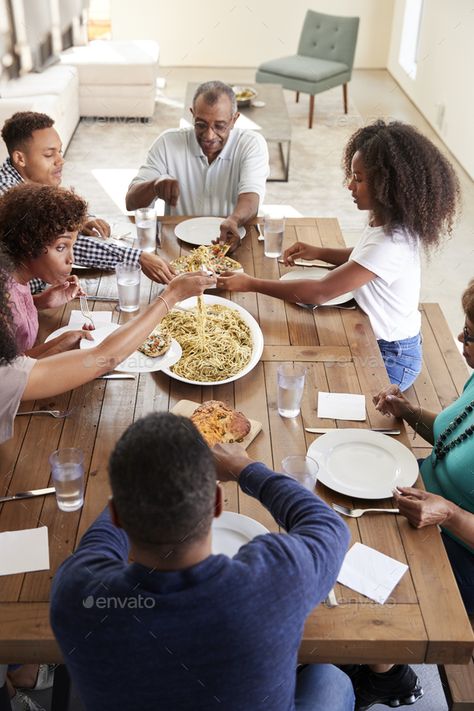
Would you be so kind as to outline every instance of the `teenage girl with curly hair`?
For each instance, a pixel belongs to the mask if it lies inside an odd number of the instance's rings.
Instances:
[[[433,143],[411,126],[403,123],[378,121],[353,133],[344,151],[343,164],[347,185],[358,208],[369,212],[369,223],[355,248],[325,248],[297,242],[284,252],[285,265],[293,265],[296,259],[320,259],[338,266],[320,280],[279,281],[260,279],[244,274],[231,274],[218,277],[218,286],[233,291],[254,291],[294,302],[321,304],[351,290],[358,304],[368,315],[383,357],[390,381],[404,391],[412,384],[421,369],[422,360],[420,330],[421,317],[418,309],[421,271],[420,254],[422,247],[428,252],[439,245],[444,234],[451,234],[460,198],[459,183],[453,167]]]

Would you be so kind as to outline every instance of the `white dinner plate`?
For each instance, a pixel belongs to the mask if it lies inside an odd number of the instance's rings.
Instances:
[[[219,304],[236,310],[249,327],[253,343],[253,351],[249,362],[241,371],[224,380],[208,382],[189,380],[173,372],[169,366],[162,368],[163,371],[172,378],[187,383],[206,386],[219,385],[231,382],[241,378],[253,369],[259,361],[263,351],[264,341],[263,334],[259,325],[250,313],[238,304],[221,297],[208,294],[203,294],[205,305]],[[180,302],[180,306],[186,309],[192,309],[196,304],[196,297],[191,297]]]
[[[244,515],[232,512],[225,511],[217,518],[213,519],[212,528],[212,554],[223,554],[232,557],[237,553],[240,548],[257,536],[269,533],[268,529],[260,523],[253,519]]]
[[[286,273],[279,279],[283,281],[289,280],[308,279],[319,280],[328,275],[328,270],[323,268],[316,267],[306,268],[296,269]],[[353,298],[353,292],[347,292],[336,297],[320,305],[328,306],[332,306],[344,303]],[[298,305],[304,306],[305,304],[298,303]]]
[[[319,463],[318,480],[335,491],[356,498],[379,499],[392,497],[393,488],[400,486],[413,486],[418,476],[419,470],[417,461],[412,452],[400,442],[386,435],[369,430],[351,428],[335,430],[320,437],[311,444],[307,454]]]
[[[198,217],[183,221],[176,225],[175,229],[175,233],[178,238],[190,244],[198,245],[209,245],[220,236],[220,226],[224,219],[219,217]],[[245,235],[246,231],[244,227],[239,227],[238,232],[242,239]]]
[[[172,339],[170,349],[162,356],[155,358],[151,358],[138,351],[133,352],[126,360],[116,366],[115,370],[120,372],[131,373],[138,373],[153,372],[161,370],[166,366],[174,365],[180,358],[182,354],[181,345],[174,339]],[[94,339],[92,342],[84,338],[80,343],[81,349],[88,349],[96,346],[117,329],[119,325],[115,323],[109,323],[90,332]],[[69,325],[56,330],[45,339],[45,342],[70,330],[79,330],[80,326],[73,326]]]

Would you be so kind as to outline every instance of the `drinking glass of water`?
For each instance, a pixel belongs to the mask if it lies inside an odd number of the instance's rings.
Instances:
[[[51,466],[53,482],[56,490],[56,498],[59,509],[63,511],[75,511],[83,506],[84,490],[84,456],[82,450],[78,448],[64,448],[55,451],[50,455],[49,460]]]
[[[120,310],[126,312],[132,312],[139,309],[140,293],[140,280],[141,270],[140,265],[132,266],[120,263],[115,266],[117,284]]]
[[[298,416],[300,412],[300,407],[304,388],[306,369],[304,366],[297,364],[281,364],[278,368],[277,374],[278,390],[277,396],[278,408],[278,412],[282,417],[291,418]]]
[[[281,256],[282,252],[283,241],[285,225],[285,217],[274,217],[266,215],[264,217],[264,253],[266,257],[277,258]]]
[[[156,249],[156,238],[157,220],[155,207],[146,207],[135,210],[135,222],[139,249],[148,252],[154,252]]]
[[[313,492],[317,481],[317,475],[319,467],[317,462],[310,457],[303,455],[292,455],[283,459],[281,463],[283,473],[295,479],[306,488]]]

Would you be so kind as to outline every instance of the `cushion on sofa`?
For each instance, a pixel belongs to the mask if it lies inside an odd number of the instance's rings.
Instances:
[[[86,46],[80,47],[73,47],[61,53],[60,60],[62,65],[73,65],[78,68],[80,84],[90,84],[111,85],[136,84],[155,85],[157,75],[159,54],[159,44],[150,40],[118,41],[94,40]]]
[[[41,73],[30,73],[2,84],[0,93],[2,98],[10,98],[41,95],[44,94],[59,94],[65,91],[75,91],[77,94],[79,84],[77,68],[70,66],[54,66]]]

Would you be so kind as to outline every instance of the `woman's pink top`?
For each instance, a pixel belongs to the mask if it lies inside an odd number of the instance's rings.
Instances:
[[[39,325],[38,322],[38,313],[33,300],[30,289],[28,284],[24,285],[19,283],[12,279],[9,284],[10,300],[15,329],[15,337],[17,344],[19,353],[21,354],[30,349],[35,343],[37,337]]]

